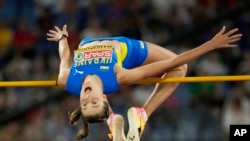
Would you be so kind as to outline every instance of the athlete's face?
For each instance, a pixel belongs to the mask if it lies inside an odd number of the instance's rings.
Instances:
[[[104,105],[104,101],[107,101],[106,95],[103,94],[103,90],[101,82],[94,76],[89,76],[91,77],[86,77],[82,86],[82,88],[80,98],[80,102],[82,111],[84,115],[94,115],[101,111],[102,110]]]

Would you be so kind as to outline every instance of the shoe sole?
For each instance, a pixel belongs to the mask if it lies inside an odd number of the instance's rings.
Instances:
[[[113,120],[114,133],[113,134],[113,141],[126,141],[125,135],[124,132],[124,120],[122,116],[120,115],[116,115]]]
[[[127,136],[127,140],[130,141],[140,141],[139,133],[137,125],[138,125],[137,120],[137,114],[136,114],[137,112],[135,108],[131,108],[128,110],[127,117],[128,117],[129,129]]]

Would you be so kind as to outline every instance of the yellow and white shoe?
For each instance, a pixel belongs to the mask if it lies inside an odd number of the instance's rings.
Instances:
[[[124,120],[122,116],[118,114],[111,114],[108,119],[107,122],[107,123],[109,127],[109,129],[111,133],[109,134],[108,135],[110,139],[113,139],[113,141],[126,141],[126,138],[124,132]]]
[[[127,136],[127,140],[130,141],[140,141],[141,136],[144,131],[145,126],[147,121],[147,115],[143,108],[133,107],[132,107],[128,110],[127,117],[128,115],[129,130]]]

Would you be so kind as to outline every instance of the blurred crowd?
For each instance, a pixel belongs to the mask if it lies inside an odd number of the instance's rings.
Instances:
[[[218,21],[212,20],[222,13],[237,8],[237,4],[244,1],[228,0],[0,0],[0,81],[30,80],[53,80],[57,77],[59,62],[57,43],[47,41],[46,34],[54,25],[68,25],[70,49],[74,50],[82,38],[89,37],[124,36],[149,41],[163,46],[177,53],[188,50],[210,39],[224,24],[229,28],[238,27],[244,35],[237,48],[218,50],[207,54],[189,64],[188,76],[233,75],[241,75],[250,74],[250,42],[249,38],[250,32],[250,11],[239,10],[224,17],[220,17]],[[150,117],[142,140],[147,141],[162,141],[167,140],[184,141],[215,141],[228,140],[229,124],[250,124],[250,81],[244,82],[196,83],[182,83],[172,96]],[[55,87],[44,87],[26,88],[20,87],[12,88],[13,87],[0,88],[0,117],[15,115],[20,110],[30,108],[25,113],[17,119],[8,121],[0,126],[0,141],[69,141],[74,140],[78,127],[73,127],[68,124],[67,113],[78,106],[78,98],[67,94],[63,91]],[[153,85],[136,85],[127,88],[122,92],[109,96],[114,112],[122,114],[126,120],[126,110],[131,106],[142,106],[153,89]],[[86,141],[102,141],[109,140],[107,135],[109,131],[105,123],[90,125],[90,134]],[[204,26],[198,34],[192,34],[181,40],[177,39],[174,44],[165,44],[171,36],[184,31],[194,30],[205,20],[211,23],[209,27]],[[64,98],[50,100],[53,95],[68,95]],[[40,101],[48,101],[40,106],[29,107]],[[125,119],[126,130],[127,132],[127,123]]]

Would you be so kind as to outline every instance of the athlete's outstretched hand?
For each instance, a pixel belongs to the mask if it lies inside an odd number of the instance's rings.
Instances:
[[[57,26],[56,25],[54,30],[49,30],[49,33],[47,33],[47,40],[52,41],[56,41],[57,42],[58,41],[64,36],[68,37],[67,25],[64,25],[62,29],[61,29]]]
[[[232,44],[240,40],[242,36],[242,34],[238,33],[239,34],[235,34],[238,30],[238,28],[235,28],[225,33],[226,28],[224,25],[223,27],[211,40],[211,41],[215,48],[213,49],[221,48],[234,47],[238,46],[236,44]]]

